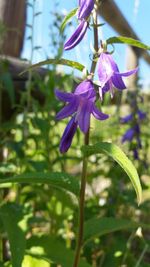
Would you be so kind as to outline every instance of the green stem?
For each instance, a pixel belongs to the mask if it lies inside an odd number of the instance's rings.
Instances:
[[[146,244],[137,262],[135,267],[139,267],[143,258],[145,254],[148,249],[148,245]]]
[[[84,222],[84,208],[85,190],[86,185],[87,169],[87,157],[84,157],[83,160],[82,170],[81,183],[80,195],[79,202],[79,225],[78,236],[76,248],[74,262],[73,267],[77,267],[79,262],[81,249],[82,245],[83,238]],[[89,141],[89,130],[85,135],[84,144],[87,145],[88,145]]]
[[[85,196],[86,180],[87,176],[87,172],[88,158],[84,156],[83,159],[82,171],[81,178],[80,199],[79,197],[79,223],[77,241],[75,253],[75,257],[74,260],[73,267],[77,267],[79,263],[81,250],[82,248],[83,237],[84,225],[84,212]],[[97,53],[98,51],[98,39],[97,20],[97,13],[95,8],[93,16],[94,30],[94,48]],[[96,66],[96,62],[94,60],[94,56],[92,61],[91,68],[90,72],[94,74]],[[87,145],[89,144],[89,137],[90,131],[88,131],[85,135],[84,140],[84,144]]]
[[[32,24],[31,33],[31,51],[30,60],[30,64],[32,64],[34,53],[34,31],[35,15],[35,0],[33,3],[33,10],[32,19],[31,26]],[[31,102],[31,93],[32,77],[32,70],[30,70],[29,73],[28,77],[27,94],[27,111],[29,111]]]

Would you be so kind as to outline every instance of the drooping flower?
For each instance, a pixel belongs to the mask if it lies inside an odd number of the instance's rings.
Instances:
[[[132,113],[120,119],[121,123],[127,123],[133,120],[134,118],[134,114]],[[143,111],[139,109],[136,113],[135,116],[137,113],[137,119],[140,121],[145,119],[146,117],[146,112],[143,112]]]
[[[71,37],[68,39],[64,45],[64,49],[67,50],[69,50],[75,47],[83,38],[87,30],[88,24],[88,22],[83,20],[84,21],[81,21],[77,28]]]
[[[130,114],[122,118],[121,119],[121,123],[129,123],[131,124],[131,128],[128,129],[125,133],[122,138],[122,143],[127,142],[128,142],[131,144],[130,148],[133,152],[134,159],[138,160],[139,158],[139,152],[138,150],[142,148],[141,137],[140,124],[142,120],[146,118],[146,113],[139,109],[137,109],[137,111]]]
[[[131,128],[126,131],[122,138],[122,142],[123,144],[126,140],[127,141],[131,142],[134,136],[136,136],[140,134],[140,129],[138,124],[135,125],[135,126]]]
[[[61,139],[60,146],[60,151],[61,153],[65,153],[69,148],[72,142],[72,140],[76,131],[77,127],[77,122],[75,122],[75,117],[72,117],[67,126],[65,129],[65,130]]]
[[[70,38],[65,42],[64,46],[64,50],[69,50],[73,48],[80,43],[84,36],[87,30],[89,24],[87,20],[91,13],[94,7],[94,0],[79,0],[79,8],[78,12],[77,17],[80,23],[79,24],[77,28]]]
[[[96,119],[100,120],[104,120],[108,118],[108,115],[105,114],[98,110],[94,103],[96,99],[96,91],[95,93],[93,82],[90,80],[85,80],[78,85],[74,92],[75,93],[68,93],[62,92],[56,89],[55,94],[59,100],[64,101],[62,102],[67,102],[67,105],[56,115],[56,119],[60,120],[73,115],[73,117],[67,126],[62,137],[60,145],[60,150],[62,153],[66,152],[69,148],[71,144],[73,137],[78,126],[83,133],[87,133],[89,129],[90,125],[90,119],[91,113]]]
[[[91,13],[94,7],[94,0],[80,0],[79,3],[80,8],[79,9],[78,14],[78,18],[79,20],[86,19]]]
[[[106,52],[102,52],[98,60],[98,74],[101,85],[99,89],[100,98],[102,98],[104,93],[110,91],[112,97],[114,93],[113,91],[113,87],[118,88],[116,89],[122,90],[126,88],[126,87],[122,78],[123,77],[127,77],[137,72],[138,68],[136,68],[132,70],[126,72],[120,73],[117,65],[110,54]]]
[[[138,110],[137,115],[138,113],[139,120],[142,120],[146,118],[146,112],[141,111],[143,110]]]

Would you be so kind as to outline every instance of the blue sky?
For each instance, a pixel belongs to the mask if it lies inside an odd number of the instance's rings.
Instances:
[[[150,35],[149,31],[150,19],[149,13],[150,7],[150,1],[146,0],[115,0],[116,4],[117,4],[128,21],[141,40],[146,44],[150,45]],[[46,53],[50,57],[54,57],[51,53],[49,45],[50,43],[50,30],[49,26],[52,21],[52,17],[50,12],[54,10],[54,5],[55,1],[43,0],[36,0],[36,12],[40,11],[43,13],[37,17],[35,21],[34,40],[34,45],[43,47],[42,49],[34,53],[33,63],[46,59]],[[65,52],[64,53],[63,57],[74,60],[79,61],[88,67],[90,63],[90,46],[92,43],[92,35],[89,30],[88,33],[82,42],[73,50]],[[116,45],[114,56],[119,66],[121,71],[125,71],[126,57],[126,45]],[[140,75],[142,82],[146,85],[150,83],[150,67],[141,58],[140,63]],[[58,10],[63,13],[69,11],[77,6],[78,2],[77,0],[60,0]],[[109,25],[105,24],[101,29],[99,34],[101,38],[105,39],[112,36],[117,35]],[[22,57],[29,59],[31,52],[31,46],[29,41],[25,41]],[[74,24],[70,29],[69,33],[65,33],[69,36],[74,30],[76,26],[76,21],[74,18]],[[32,17],[30,8],[28,8],[28,23],[30,23]],[[30,35],[28,29],[26,32],[26,37]],[[99,18],[100,22],[104,22],[102,18]],[[32,0],[28,1],[32,4]]]

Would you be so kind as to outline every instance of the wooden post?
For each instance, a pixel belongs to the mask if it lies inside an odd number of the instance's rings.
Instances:
[[[139,61],[139,57],[137,51],[132,47],[128,46],[127,49],[127,58],[126,62],[127,70],[131,70],[136,68],[138,65]],[[126,79],[127,87],[128,87],[130,91],[136,91],[137,81],[138,75],[138,71],[137,73],[132,75],[127,78],[129,79]]]
[[[20,55],[23,45],[24,36],[26,19],[26,0],[0,0],[0,21],[6,28],[6,33],[2,41],[1,53],[11,56],[16,57],[20,57]]]

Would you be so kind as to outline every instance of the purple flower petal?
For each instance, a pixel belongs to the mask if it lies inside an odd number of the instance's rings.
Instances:
[[[88,22],[86,21],[81,21],[81,22],[73,34],[69,39],[70,40],[67,40],[64,46],[65,51],[66,50],[69,50],[75,47],[83,38],[86,32],[88,26]]]
[[[137,113],[140,120],[142,120],[146,118],[146,112],[144,112],[140,110],[139,109]]]
[[[124,143],[126,141],[132,141],[133,137],[135,133],[135,130],[132,128],[130,128],[130,130],[129,128],[123,136],[122,139],[122,143]]]
[[[94,7],[94,0],[83,0],[79,1],[80,8],[78,14],[78,19],[85,19],[89,16],[92,11]]]
[[[60,120],[72,115],[72,114],[76,112],[78,105],[77,97],[76,99],[75,97],[73,101],[72,101],[62,109],[62,110],[57,113],[56,118],[58,120]]]
[[[92,112],[93,115],[96,119],[101,120],[106,120],[109,116],[108,115],[103,113],[97,109],[95,105],[93,103]]]
[[[57,89],[55,89],[55,94],[58,99],[64,102],[69,102],[73,100],[74,95],[71,93],[69,93],[63,92]]]
[[[85,0],[79,0],[79,6],[81,6]]]
[[[72,142],[72,140],[76,131],[77,127],[77,122],[75,122],[75,117],[73,117],[69,122],[66,128],[65,129],[65,130],[61,139],[60,146],[60,152],[63,153],[67,152]]]
[[[115,72],[114,74],[111,78],[113,84],[116,88],[121,90],[126,89],[126,87],[121,77],[121,75],[117,74],[117,76]]]
[[[76,87],[74,94],[77,95],[79,95],[85,98],[89,99],[93,99],[93,101],[95,100],[96,96],[96,91],[95,93],[93,82],[90,80],[86,80],[82,82]]]
[[[131,75],[136,73],[138,71],[138,67],[134,69],[126,72],[121,73],[117,72],[115,72],[115,74],[123,77],[127,77]]]
[[[121,123],[126,123],[130,122],[133,118],[133,114],[130,114],[120,119]]]
[[[113,74],[113,70],[109,55],[110,54],[105,53],[101,53],[101,54],[98,61],[98,73],[99,79],[102,85],[102,87],[107,83]]]
[[[110,81],[106,82],[106,83],[102,88],[102,92],[105,93],[109,91],[111,89],[112,85],[111,81]]]
[[[76,120],[77,121],[82,132],[87,133],[88,130],[90,126],[90,117],[92,105],[92,102],[85,99],[86,100],[82,100],[82,104],[81,102],[77,111]]]

